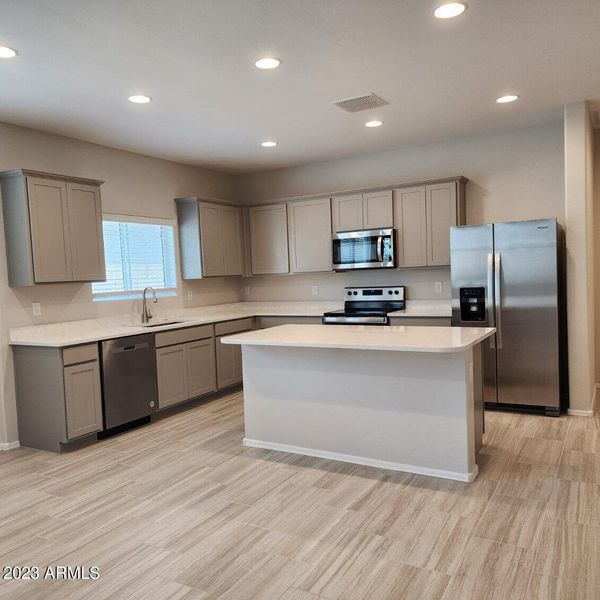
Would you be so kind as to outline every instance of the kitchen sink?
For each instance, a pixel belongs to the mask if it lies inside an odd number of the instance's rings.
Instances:
[[[148,328],[150,328],[171,325],[176,324],[185,323],[185,321],[175,320],[171,320],[169,321],[160,321],[153,323],[147,323],[141,324],[141,327]]]

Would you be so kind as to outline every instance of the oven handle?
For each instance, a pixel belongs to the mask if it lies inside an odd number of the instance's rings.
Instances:
[[[379,263],[383,262],[383,236],[379,235],[377,239],[377,256]]]

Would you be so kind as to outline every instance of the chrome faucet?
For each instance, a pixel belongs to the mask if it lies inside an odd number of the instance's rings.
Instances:
[[[148,307],[147,302],[147,297],[146,295],[149,289],[151,291],[153,298],[153,303],[158,303],[157,297],[155,291],[152,287],[146,287],[143,292],[143,297],[142,312],[141,319],[142,323],[148,323],[153,316]]]

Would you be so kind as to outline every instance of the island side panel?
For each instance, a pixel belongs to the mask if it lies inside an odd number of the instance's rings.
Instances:
[[[244,345],[243,349],[245,445],[269,448],[461,480],[470,481],[476,476],[473,392],[473,351],[446,353],[406,352],[260,346]]]

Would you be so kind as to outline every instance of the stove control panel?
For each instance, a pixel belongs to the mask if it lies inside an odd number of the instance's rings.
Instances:
[[[345,288],[345,300],[350,301],[397,301],[405,299],[405,286],[394,286],[392,287],[349,287]]]

